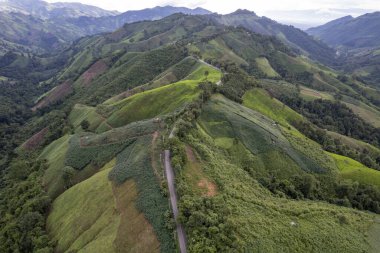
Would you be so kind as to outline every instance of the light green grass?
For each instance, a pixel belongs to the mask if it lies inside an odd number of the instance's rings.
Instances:
[[[118,214],[115,210],[115,202],[112,189],[112,185],[108,178],[108,174],[115,164],[115,160],[108,164],[99,172],[90,178],[72,187],[54,201],[51,212],[48,218],[48,227],[50,234],[54,240],[57,240],[56,252],[70,252],[74,251],[87,252],[116,252],[113,243],[116,237],[120,219]]]
[[[96,108],[84,105],[78,104],[76,104],[72,110],[68,118],[70,123],[71,124],[72,124],[75,129],[80,131],[81,129],[81,121],[86,120],[90,123],[89,130],[94,130],[106,119],[103,119],[101,115],[100,115],[96,112]]]
[[[199,96],[200,92],[198,85],[201,82],[206,80],[205,71],[209,72],[207,80],[215,83],[221,79],[221,73],[215,69],[203,64],[183,80],[175,83],[144,92],[139,93],[110,105],[115,108],[116,108],[107,121],[112,127],[119,127],[127,124],[133,122],[151,118],[161,115],[167,114],[179,109]]]
[[[264,166],[269,170],[274,169],[271,165],[274,161],[268,153],[272,152],[276,152],[276,170],[282,175],[286,174],[291,175],[305,171],[321,172],[330,170],[332,166],[325,166],[325,163],[319,163],[319,159],[310,158],[305,154],[312,153],[316,153],[314,149],[320,149],[319,145],[293,145],[293,137],[290,142],[285,134],[294,136],[303,140],[306,138],[288,124],[285,118],[281,118],[285,125],[289,126],[290,130],[287,132],[280,126],[274,123],[274,120],[257,111],[255,111],[226,99],[219,95],[214,97],[204,107],[203,111],[199,119],[199,123],[206,132],[215,139],[215,144],[224,148],[230,148],[232,138],[234,146],[241,143],[255,156],[262,161]]]
[[[260,57],[255,59],[257,65],[260,70],[269,77],[279,77],[279,75],[272,67],[268,61],[267,58],[263,57]]]
[[[300,93],[301,97],[305,99],[305,100],[309,100],[322,99],[329,100],[333,101],[334,99],[333,95],[329,93],[315,90],[313,89],[302,86],[301,85],[301,89]]]
[[[259,88],[255,88],[245,93],[243,97],[243,105],[249,108],[257,111],[276,121],[282,125],[287,127],[293,122],[298,121],[302,121],[303,117],[299,114],[288,107],[276,99],[270,97],[268,93],[264,90]]]
[[[380,187],[380,171],[375,170],[371,169],[356,161],[350,158],[335,154],[329,152],[329,155],[333,157],[341,174],[343,178],[352,180],[357,181],[361,183],[375,186]]]
[[[202,64],[192,73],[185,78],[183,79],[186,80],[190,80],[196,82],[208,81],[214,83],[218,82],[221,78],[222,77],[221,72],[209,66]],[[209,73],[206,80],[205,72],[208,71]]]
[[[162,115],[172,112],[199,96],[199,90],[196,81],[182,81],[180,82],[137,94],[121,101],[113,105],[116,108],[120,108],[113,113],[108,119],[109,124],[114,127],[118,127],[126,125],[129,123]]]
[[[44,149],[40,156],[41,159],[47,159],[48,163],[48,168],[45,172],[43,180],[43,183],[46,188],[50,196],[56,196],[61,188],[63,181],[61,176],[62,174],[62,168],[64,168],[65,157],[69,146],[69,140],[71,137],[70,135],[66,135],[53,142],[48,146]]]

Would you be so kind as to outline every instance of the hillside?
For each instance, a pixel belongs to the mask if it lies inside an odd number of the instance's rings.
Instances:
[[[125,24],[146,20],[157,20],[171,15],[175,13],[181,13],[195,15],[202,15],[212,13],[202,8],[191,9],[182,7],[175,7],[169,6],[152,8],[136,11],[128,11],[124,13],[109,12],[96,7],[83,5],[76,3],[54,3],[50,4],[44,1],[12,0],[0,2],[0,26],[1,30],[0,35],[0,39],[4,41],[0,50],[0,54],[4,54],[10,51],[13,52],[16,46],[22,53],[31,52],[39,54],[51,53],[51,49],[63,48],[81,37],[107,32],[111,32],[120,28]]]
[[[284,25],[265,17],[259,17],[253,12],[245,10],[240,10],[227,15],[215,16],[215,18],[219,23],[230,26],[242,26],[253,32],[265,35],[275,36],[289,46],[298,50],[313,59],[328,65],[333,65],[335,61],[334,56],[334,50],[330,48],[325,44],[319,41],[314,39],[306,33],[299,29],[292,26]]]
[[[378,70],[380,65],[379,53],[380,23],[380,12],[376,12],[363,15],[356,18],[346,17],[332,21],[324,25],[307,30],[308,33],[316,37],[337,49],[342,59],[342,65],[339,67],[344,71],[353,73],[366,83],[377,87],[380,79]]]
[[[67,18],[76,18],[82,16],[96,17],[109,16],[119,14],[115,11],[107,11],[97,7],[78,3],[50,3],[40,0],[2,0],[0,3],[0,12],[17,13],[21,13],[27,15],[32,15],[42,19],[50,19],[54,17],[59,16]]]
[[[124,25],[113,32],[81,38],[65,50],[54,56],[42,56],[35,59],[41,69],[29,64],[29,75],[40,73],[42,66],[51,67],[49,74],[29,83],[30,90],[19,91],[23,96],[12,97],[10,70],[18,68],[22,54],[10,56],[2,71],[5,103],[1,108],[14,108],[11,112],[0,110],[4,135],[0,163],[2,184],[0,190],[0,252],[11,252],[179,252],[178,234],[185,233],[187,252],[336,252],[378,252],[380,201],[380,132],[378,119],[370,116],[379,114],[380,93],[348,74],[340,73],[306,57],[304,52],[273,36],[255,33],[246,27],[230,23],[231,17],[212,15],[186,15],[177,13],[161,19],[142,21]],[[168,177],[168,162],[175,173],[174,183]],[[173,212],[178,206],[179,218],[175,220]],[[240,10],[236,15],[254,15]]]
[[[307,32],[312,35],[322,40],[328,44],[335,47],[340,46],[348,48],[355,48],[374,47],[379,46],[380,30],[380,12],[373,12],[375,13],[370,13],[354,18],[349,16],[336,20],[330,22],[324,25],[317,27],[308,29]]]

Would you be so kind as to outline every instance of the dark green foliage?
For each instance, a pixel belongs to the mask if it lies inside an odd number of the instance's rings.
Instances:
[[[168,148],[170,149],[171,153],[171,161],[173,168],[177,171],[175,172],[180,173],[182,169],[183,169],[185,165],[187,160],[186,157],[185,148],[183,144],[179,139],[175,137],[176,138],[171,138],[168,142]]]
[[[104,145],[82,146],[81,139],[87,137],[81,137],[78,135],[74,135],[69,142],[69,148],[66,155],[65,162],[65,166],[70,166],[78,170],[80,170],[90,163],[94,165],[99,168],[128,146],[135,141],[132,139],[126,140],[115,143],[104,143]]]
[[[191,73],[192,68],[199,62],[195,59],[191,57],[189,57],[174,66],[172,71],[175,76],[176,76],[178,80],[180,80],[184,78]]]
[[[306,136],[311,139],[317,142],[327,151],[349,157],[358,161],[359,161],[368,167],[380,170],[380,154],[371,152],[365,149],[364,150],[360,149],[356,149],[353,147],[348,146],[344,144],[338,139],[332,137],[327,134],[326,130],[323,130],[309,123],[303,122],[295,122],[294,126]]]
[[[132,178],[137,184],[138,192],[139,192],[136,204],[138,209],[143,213],[153,227],[160,242],[161,252],[175,252],[174,239],[172,233],[168,228],[165,222],[165,214],[169,209],[167,198],[162,193],[157,178],[154,173],[151,163],[150,150],[152,140],[151,136],[147,135],[139,138],[132,144],[122,151],[117,157],[117,163],[109,175],[110,180],[120,184]]]
[[[45,192],[40,182],[46,167],[46,162],[37,160],[33,157],[20,157],[12,163],[8,169],[8,173],[2,177],[4,181],[0,191],[0,252],[44,252],[52,252],[53,246],[47,235],[45,218],[47,216],[51,201]]]
[[[280,99],[286,104],[306,117],[314,124],[322,128],[340,133],[344,135],[365,141],[376,146],[380,147],[380,129],[374,127],[370,125],[353,113],[351,109],[339,102],[332,102],[328,100],[322,100],[320,99],[306,102],[300,98],[293,98],[281,97]]]
[[[260,178],[259,181],[261,184],[272,192],[280,196],[284,194],[288,197],[294,199],[307,199],[327,201],[331,203],[343,206],[352,207],[361,210],[367,210],[376,213],[380,213],[380,190],[375,187],[357,183],[358,182],[353,183],[349,181],[345,182],[341,182],[337,181],[331,185],[331,191],[326,191],[323,185],[324,184],[323,179],[319,179],[314,175],[310,174],[306,174],[302,176],[298,175],[288,179],[278,179],[274,177],[268,178]]]
[[[88,130],[88,129],[90,125],[89,121],[87,120],[83,120],[80,125],[82,126],[80,127],[84,130]]]
[[[237,238],[235,224],[229,218],[229,214],[233,211],[228,208],[223,195],[221,195],[211,198],[190,196],[188,195],[182,198],[180,207],[181,213],[181,222],[185,225],[187,234],[191,240],[189,252],[233,252],[240,248]]]
[[[234,66],[231,66],[226,69],[227,73],[222,79],[223,86],[219,87],[218,90],[219,92],[228,98],[239,103],[242,103],[242,97],[246,91],[258,85],[257,84],[255,79],[249,76],[239,69]]]

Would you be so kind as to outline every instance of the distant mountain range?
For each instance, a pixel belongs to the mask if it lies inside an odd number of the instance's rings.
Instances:
[[[44,19],[48,19],[58,17],[74,18],[82,16],[95,17],[110,16],[120,14],[116,11],[110,11],[99,8],[94,6],[86,5],[79,3],[48,3],[44,1],[38,0],[0,0],[0,12],[17,12],[38,17]]]
[[[343,60],[341,69],[354,73],[367,83],[378,86],[380,82],[380,12],[375,12],[360,16],[356,18],[349,16],[334,20],[324,25],[313,28],[307,30],[308,33],[323,41],[338,50],[339,54]]]
[[[0,55],[10,51],[17,47],[21,52],[44,52],[58,47],[65,43],[69,43],[81,37],[85,36],[114,31],[120,28],[125,24],[146,20],[157,20],[176,13],[181,13],[193,15],[197,15],[210,14],[211,12],[201,8],[192,9],[172,6],[158,7],[135,11],[130,11],[120,14],[113,12],[109,12],[96,7],[74,3],[60,3],[50,4],[43,1],[19,0],[0,1],[0,33]]]
[[[241,26],[256,33],[272,36],[275,36],[289,46],[297,50],[313,59],[329,65],[333,64],[335,56],[335,51],[322,42],[314,39],[303,31],[292,26],[281,24],[266,17],[259,17],[254,12],[246,10],[239,10],[235,12],[227,15],[215,15],[215,19],[221,24],[231,26]]]
[[[375,13],[370,13],[354,18],[351,16],[347,16],[330,22],[324,25],[313,28],[308,29],[307,32],[312,35],[322,40],[328,44],[335,47],[341,46],[349,49],[358,48],[371,47],[375,47],[380,45],[380,12],[373,12]]]

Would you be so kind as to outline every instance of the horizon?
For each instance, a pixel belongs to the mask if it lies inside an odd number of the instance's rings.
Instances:
[[[270,2],[263,0],[256,0],[248,2],[242,0],[238,0],[233,2],[210,0],[200,0],[192,2],[180,0],[143,0],[131,3],[115,1],[93,0],[45,0],[50,3],[59,2],[75,2],[95,6],[106,10],[122,12],[152,8],[159,6],[187,7],[193,9],[200,7],[219,14],[226,14],[231,13],[239,9],[246,9],[254,12],[258,15],[267,17],[277,21],[304,29],[314,26],[323,24],[341,17],[350,16],[356,17],[371,12],[380,11],[377,0],[367,0],[363,1],[353,0],[336,0],[334,1],[320,0],[315,1],[311,0],[307,0],[300,2],[297,0],[289,0],[285,1],[275,0]],[[352,8],[347,8],[348,5]]]

